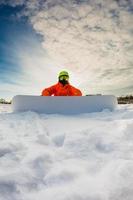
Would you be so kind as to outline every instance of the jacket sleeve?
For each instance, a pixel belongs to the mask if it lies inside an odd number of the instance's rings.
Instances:
[[[52,96],[55,92],[55,86],[54,85],[48,88],[45,88],[42,92],[42,96]]]
[[[72,86],[71,85],[72,89],[72,96],[82,96],[82,92],[78,89]]]

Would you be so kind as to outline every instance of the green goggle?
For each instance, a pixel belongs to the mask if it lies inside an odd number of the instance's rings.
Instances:
[[[59,77],[59,80],[69,80],[69,77],[67,75],[63,75]]]

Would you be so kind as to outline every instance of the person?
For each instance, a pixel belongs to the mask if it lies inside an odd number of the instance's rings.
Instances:
[[[42,96],[82,96],[82,92],[78,89],[74,87],[71,84],[70,86],[69,79],[69,75],[67,71],[61,71],[59,74],[58,79],[58,83],[50,87],[46,88],[42,91]]]

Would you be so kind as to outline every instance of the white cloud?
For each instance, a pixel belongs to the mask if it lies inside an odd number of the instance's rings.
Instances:
[[[27,15],[36,32],[40,34],[43,38],[42,44],[44,49],[46,50],[50,58],[59,66],[60,65],[73,72],[78,78],[79,84],[84,91],[94,93],[101,92],[112,89],[118,89],[132,85],[133,75],[133,70],[131,67],[133,64],[132,60],[133,50],[132,43],[133,45],[133,16],[130,10],[132,1],[128,1],[124,0],[120,1],[100,0],[99,1],[95,0],[49,0],[44,1],[40,0],[26,0],[25,5],[26,9],[24,10],[23,15]],[[32,61],[25,55],[25,64],[30,63],[30,66],[34,65]],[[125,76],[125,68],[130,69]],[[40,60],[39,67],[43,64]],[[18,1],[14,1],[16,5]],[[37,72],[36,70],[35,75],[36,77]]]
[[[51,57],[52,58],[66,66],[66,68],[70,69],[76,73],[81,75],[81,82],[84,83],[82,87],[90,88],[90,86],[97,90],[109,88],[121,88],[122,85],[127,86],[131,84],[132,76],[131,74],[126,75],[122,69],[128,68],[130,62],[131,62],[132,48],[130,51],[126,51],[126,47],[130,48],[132,40],[132,35],[130,31],[133,27],[132,23],[133,17],[130,12],[125,9],[120,7],[117,2],[111,1],[105,1],[103,0],[98,3],[95,1],[84,1],[83,3],[75,4],[71,1],[53,1],[47,1],[44,8],[34,13],[34,15],[29,16],[32,24],[35,30],[42,35],[44,39],[43,44],[44,49],[46,49]],[[109,78],[109,75],[103,76],[104,72],[111,70],[111,78]],[[122,5],[127,4],[125,0]],[[116,75],[116,69],[118,73]]]

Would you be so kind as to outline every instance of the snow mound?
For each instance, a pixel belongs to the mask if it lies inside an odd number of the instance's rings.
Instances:
[[[38,114],[33,112],[24,112],[19,114],[9,113],[10,108],[7,109],[0,107],[0,139],[1,143],[0,148],[0,200],[72,200],[133,200],[133,124],[133,106],[127,106],[119,106],[115,112],[104,111],[100,113],[95,113],[76,115],[71,116]]]

